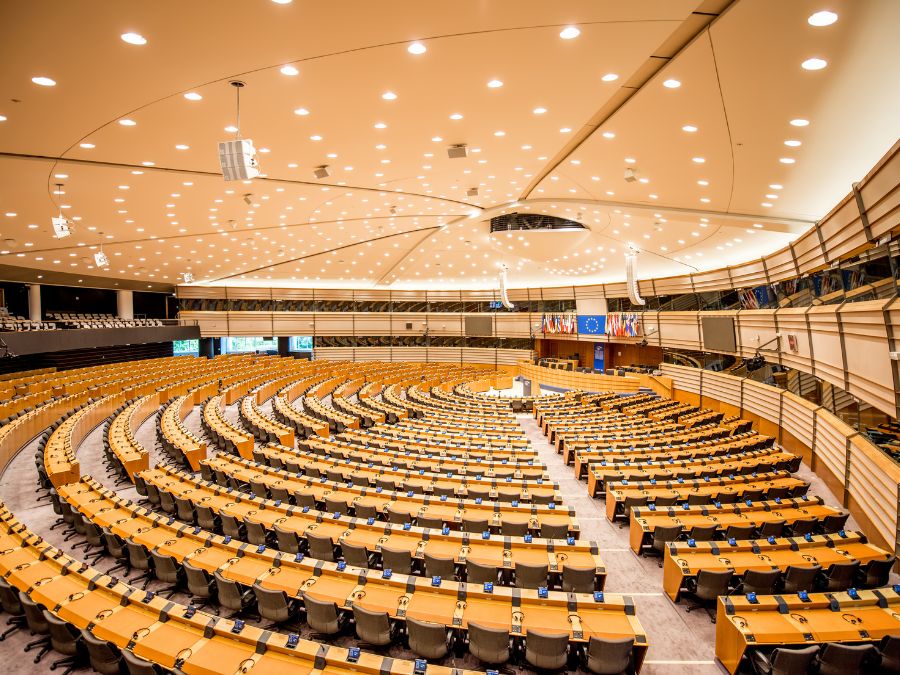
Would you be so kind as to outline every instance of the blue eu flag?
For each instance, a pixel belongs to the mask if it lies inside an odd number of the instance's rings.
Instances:
[[[577,328],[579,334],[584,334],[597,335],[605,333],[605,325],[606,315],[578,315],[577,320]]]

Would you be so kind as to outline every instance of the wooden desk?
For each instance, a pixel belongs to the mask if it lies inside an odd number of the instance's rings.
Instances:
[[[651,502],[660,497],[675,497],[679,503],[686,502],[690,495],[708,495],[714,502],[719,495],[734,494],[740,496],[747,491],[762,490],[764,494],[773,488],[803,489],[809,484],[785,472],[772,472],[767,474],[735,476],[731,478],[723,476],[700,480],[656,482],[648,481],[636,483],[624,482],[608,483],[606,493],[606,511],[608,519],[612,522],[628,496],[645,496]]]
[[[538,534],[542,524],[565,524],[571,536],[578,538],[580,529],[576,519],[574,509],[543,504],[502,502],[497,501],[453,498],[447,496],[437,497],[405,491],[380,489],[300,476],[285,471],[220,454],[214,458],[205,460],[204,464],[214,471],[218,470],[247,484],[254,480],[264,483],[269,489],[278,488],[311,494],[318,504],[323,504],[326,496],[345,500],[350,507],[373,506],[386,519],[387,509],[408,514],[410,523],[420,516],[439,517],[453,529],[459,529],[465,516],[489,519],[491,532],[501,533],[504,522],[526,523],[533,534]]]
[[[886,635],[900,634],[900,597],[894,588],[858,591],[859,599],[853,599],[846,593],[811,593],[808,602],[804,602],[796,595],[758,596],[758,604],[750,603],[745,596],[722,596],[717,601],[716,656],[730,673],[736,673],[747,647],[805,646],[811,644],[831,642],[876,642]]]
[[[237,635],[232,630],[235,622],[199,610],[188,619],[185,606],[157,595],[153,597],[64,554],[24,528],[4,506],[0,507],[0,573],[15,589],[28,594],[33,601],[43,605],[59,618],[165,668],[196,675],[252,671],[257,674],[302,675],[318,672],[334,675],[356,675],[363,673],[390,675],[412,675],[413,662],[362,652],[356,665],[347,664],[347,650],[302,639],[293,648],[289,647],[287,635],[247,625]],[[428,671],[434,675],[477,675],[472,671],[465,671],[429,664]]]
[[[701,570],[723,571],[731,568],[739,578],[749,570],[767,571],[777,568],[784,572],[790,565],[802,567],[819,564],[826,571],[831,564],[857,560],[862,564],[875,560],[890,559],[889,553],[865,541],[860,532],[845,532],[843,537],[838,534],[813,535],[808,542],[804,537],[778,537],[771,543],[766,540],[740,540],[731,545],[728,541],[696,542],[693,548],[685,542],[672,542],[668,547],[664,561],[663,586],[665,593],[676,603],[687,578],[695,577]]]
[[[380,553],[382,546],[409,551],[414,559],[423,559],[425,552],[446,557],[452,556],[460,566],[470,559],[484,564],[512,570],[516,561],[548,565],[551,574],[560,574],[566,564],[581,567],[594,567],[600,584],[605,577],[605,567],[600,557],[596,542],[553,540],[535,538],[529,544],[521,537],[484,536],[451,530],[445,534],[439,530],[381,522],[330,513],[283,504],[276,505],[275,501],[237,492],[194,479],[183,472],[155,469],[144,473],[141,477],[161,490],[186,499],[197,505],[207,506],[217,513],[226,513],[242,521],[246,518],[259,522],[269,531],[274,531],[274,525],[294,532],[302,539],[311,531],[321,536],[328,535],[336,545],[344,541],[366,548],[370,553]]]
[[[635,615],[631,598],[607,594],[600,603],[590,595],[550,591],[547,598],[539,598],[537,590],[495,586],[489,593],[481,585],[444,581],[435,587],[429,578],[395,574],[385,580],[378,571],[349,567],[340,571],[337,564],[305,558],[298,562],[294,556],[233,541],[226,543],[223,537],[172,521],[122,500],[98,484],[76,483],[64,488],[60,495],[96,524],[109,528],[121,537],[129,538],[180,561],[186,559],[211,574],[217,570],[226,577],[246,586],[258,582],[265,587],[284,591],[291,597],[313,596],[320,600],[333,601],[345,611],[356,604],[371,610],[382,611],[399,620],[411,617],[434,622],[463,632],[471,621],[510,631],[512,635],[525,636],[530,629],[556,633],[567,628],[572,642],[585,643],[593,635],[609,637],[635,637],[636,663],[641,663],[647,645],[645,633]]]
[[[752,507],[737,505],[708,506],[672,509],[665,511],[650,512],[647,508],[633,509],[630,521],[630,545],[635,554],[640,554],[642,545],[651,539],[656,526],[682,525],[686,534],[693,526],[716,525],[720,531],[733,524],[751,524],[758,525],[765,522],[784,520],[790,523],[800,519],[821,518],[842,513],[840,509],[824,505],[813,499],[806,501],[802,498],[798,499],[785,500],[775,508],[765,508],[765,502],[760,502]]]

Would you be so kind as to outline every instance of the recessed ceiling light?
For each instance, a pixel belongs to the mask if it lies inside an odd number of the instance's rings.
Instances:
[[[155,165],[155,162],[149,161],[144,161],[143,160],[142,165],[150,167]]]
[[[567,26],[561,31],[559,35],[562,39],[566,40],[570,40],[575,38],[579,36],[581,31],[577,27],[573,26]]]
[[[823,59],[813,57],[815,58],[810,58],[802,62],[801,67],[806,70],[813,71],[824,69],[827,65],[827,61]]]
[[[189,146],[185,144],[178,144],[174,147],[178,150],[184,151],[189,149]]]
[[[92,149],[96,147],[94,144],[87,142],[83,142],[85,143],[80,143],[79,146],[84,149]]]
[[[797,140],[790,139],[784,141],[784,145],[791,147],[798,147],[802,144],[801,141]]]
[[[374,128],[379,129],[383,129],[388,128],[386,124],[382,122],[378,122],[374,124]]]
[[[281,73],[287,76],[295,76],[299,75],[299,69],[292,65],[286,65],[280,68]]]
[[[632,164],[636,163],[636,159],[631,157],[627,157],[623,160],[628,164]]]
[[[607,131],[602,133],[603,138],[611,139],[615,138],[616,134],[615,133],[610,131]]]
[[[231,133],[235,133],[239,130],[238,129],[237,127],[233,125],[229,125],[224,128],[225,131]]]
[[[779,161],[784,164],[794,164],[796,160],[793,158],[780,158]]]
[[[434,142],[440,142],[443,140],[442,137],[438,136],[434,136],[431,140]]]
[[[762,229],[764,227],[763,224],[757,223],[753,223],[753,227],[758,229]]]
[[[0,122],[2,122],[7,121],[7,117],[3,115],[0,115]]]
[[[567,127],[564,127],[560,129],[560,133],[568,133],[572,131],[572,129]]]
[[[701,179],[697,181],[697,184],[705,187],[709,185],[709,182],[710,181]]]
[[[139,46],[147,44],[147,40],[141,35],[137,33],[131,32],[127,32],[120,36],[123,41],[129,44],[135,45]]]
[[[695,163],[701,164],[706,162],[705,158],[701,157],[693,157],[692,160]]]
[[[55,174],[54,177],[60,179],[65,179],[69,177],[68,174],[62,173],[57,173],[59,174]]]
[[[798,118],[790,121],[790,125],[797,127],[807,127],[810,123],[807,119]]]
[[[679,80],[670,78],[664,81],[663,84],[664,87],[672,89],[678,88],[681,86],[681,82]]]
[[[129,119],[121,119],[120,121],[119,119],[119,124],[123,126],[136,126],[137,123],[133,120]]]
[[[453,113],[448,117],[452,120],[458,120],[463,119],[463,115],[459,113]]]
[[[600,78],[604,82],[610,82],[614,81],[618,79],[618,74],[612,73],[607,73]]]
[[[839,15],[830,11],[824,10],[813,13],[808,19],[808,23],[813,26],[820,27],[831,25],[837,21]]]
[[[273,0],[271,1],[277,4],[284,5],[290,4],[293,1],[291,0]]]
[[[426,46],[420,42],[413,42],[407,47],[407,51],[411,54],[415,55],[419,55],[424,54],[427,50]]]
[[[299,107],[301,108],[298,108],[293,111],[295,115],[302,116],[306,116],[310,114],[309,110],[303,107]]]
[[[543,107],[538,107],[533,109],[533,113],[537,115],[541,115],[546,113],[547,109]]]
[[[497,88],[502,87],[504,83],[501,81],[497,79],[492,79],[486,84],[490,88]]]
[[[203,99],[202,95],[196,92],[188,92],[184,94],[184,98],[191,101],[198,101]]]
[[[386,91],[388,92],[383,93],[381,97],[384,100],[392,101],[397,99],[397,94],[391,91]]]
[[[56,81],[50,78],[43,76],[37,76],[32,78],[32,82],[38,85],[47,87],[51,87],[56,85]]]
[[[776,190],[780,190],[784,187],[780,184],[770,184],[768,187],[771,189]]]
[[[311,137],[310,135],[310,140],[315,141],[321,141],[323,137],[319,135],[312,135]]]
[[[683,125],[682,130],[689,133],[693,133],[697,131],[699,127],[692,125]]]

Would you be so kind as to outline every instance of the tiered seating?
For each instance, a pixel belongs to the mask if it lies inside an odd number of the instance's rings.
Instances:
[[[123,319],[109,314],[87,313],[76,313],[60,312],[60,313],[47,313],[48,318],[61,324],[63,328],[76,329],[88,329],[134,327],[157,327],[165,325],[161,319]],[[58,324],[52,324],[55,328]]]

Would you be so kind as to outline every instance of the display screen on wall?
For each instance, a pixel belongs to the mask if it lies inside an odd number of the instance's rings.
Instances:
[[[193,339],[191,340],[177,340],[173,341],[173,355],[177,356],[186,355],[198,355],[199,351],[199,339]]]
[[[485,317],[481,316],[465,316],[465,336],[493,336],[493,317],[489,316]]]
[[[733,317],[702,317],[701,320],[703,344],[706,351],[721,352],[736,352],[736,340]]]
[[[291,336],[289,343],[289,350],[293,352],[302,351],[312,351],[313,347],[313,338],[310,336]]]

